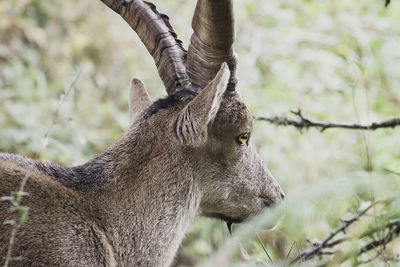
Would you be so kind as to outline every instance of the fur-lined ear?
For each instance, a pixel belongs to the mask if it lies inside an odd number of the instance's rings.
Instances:
[[[197,146],[201,144],[207,134],[207,126],[214,118],[218,111],[223,94],[226,90],[230,74],[230,72],[227,64],[223,63],[220,69],[215,77],[181,112],[177,119],[176,128],[175,130],[177,134],[179,141],[184,144],[193,146]]]
[[[144,111],[148,109],[151,106],[152,102],[148,94],[144,84],[140,79],[132,78],[129,88],[129,105],[130,123],[131,123],[141,115],[142,115]]]

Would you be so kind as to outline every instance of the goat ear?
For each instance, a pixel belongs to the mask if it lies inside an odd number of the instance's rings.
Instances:
[[[152,102],[148,94],[144,84],[140,79],[132,78],[129,88],[129,109],[130,121],[131,123],[141,115],[152,103]]]
[[[218,111],[223,94],[226,90],[230,75],[230,72],[227,64],[223,63],[220,69],[213,80],[207,84],[207,86],[184,108],[178,117],[175,130],[178,138],[181,143],[193,146],[197,146],[201,144],[206,134],[208,124],[214,119]]]

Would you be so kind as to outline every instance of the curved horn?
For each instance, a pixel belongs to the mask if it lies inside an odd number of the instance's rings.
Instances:
[[[131,27],[138,35],[154,59],[160,76],[169,95],[178,90],[184,89],[193,90],[187,74],[185,65],[186,51],[182,46],[182,42],[178,38],[169,22],[169,17],[158,12],[154,4],[141,0],[100,0],[110,8],[121,16]]]
[[[237,81],[236,76],[236,67],[237,59],[233,48],[234,36],[234,28],[233,5],[232,0],[198,0],[192,23],[192,27],[194,31],[191,40],[188,52],[187,66],[188,74],[193,85],[202,88],[206,86],[208,82],[212,80],[218,71],[223,62],[227,62],[229,66],[231,73],[228,85],[228,89],[235,90]]]

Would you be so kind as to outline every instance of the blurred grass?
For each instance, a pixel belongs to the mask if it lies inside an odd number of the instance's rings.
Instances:
[[[51,133],[47,147],[41,155],[41,160],[58,162],[69,166],[83,163],[105,149],[128,128],[127,87],[131,76],[142,78],[154,100],[165,94],[153,62],[138,38],[122,20],[97,1],[82,0],[45,2],[38,0],[0,1],[0,150],[30,156],[34,155],[62,94],[81,71],[73,92],[61,109],[59,119]],[[384,120],[392,116],[400,116],[400,29],[397,24],[400,13],[400,2],[394,1],[386,10],[382,1],[372,0],[360,1],[284,0],[280,1],[236,0],[235,5],[237,36],[235,45],[239,58],[239,89],[253,113],[258,115],[287,113],[291,109],[301,108],[304,114],[326,121],[332,120],[365,123]],[[260,227],[260,236],[275,261],[282,263],[295,240],[301,248],[307,245],[305,237],[323,238],[340,223],[340,217],[358,208],[365,201],[390,195],[399,190],[399,176],[383,170],[389,169],[400,173],[400,129],[387,129],[370,132],[331,130],[322,133],[313,129],[301,133],[292,128],[277,127],[256,121],[253,141],[259,152],[287,193],[286,211],[275,231],[264,231]],[[226,227],[220,222],[208,219],[199,219],[193,226],[183,244],[183,253],[195,263],[205,262],[217,251],[224,253],[229,247],[225,242],[231,242]],[[191,31],[190,22],[196,1],[164,0],[157,2],[158,9],[168,14],[179,36],[187,46]],[[241,236],[242,252],[231,243],[232,258],[235,263],[248,263],[245,249],[251,261],[269,262],[253,233]],[[400,251],[399,241],[387,248],[387,254],[394,255]],[[340,246],[341,253],[348,253],[357,243]],[[379,259],[371,264],[381,264]],[[270,218],[266,213],[264,221]]]

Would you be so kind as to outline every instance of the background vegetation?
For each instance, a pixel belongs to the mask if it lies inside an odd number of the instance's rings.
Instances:
[[[55,161],[69,166],[83,163],[105,149],[128,128],[127,87],[131,76],[140,77],[144,81],[154,100],[165,94],[152,59],[131,29],[99,1],[89,0],[55,1],[27,0],[0,1],[0,151],[22,154],[33,157],[39,149],[42,138],[51,125],[51,131],[40,157],[44,161]],[[360,264],[365,260],[372,266],[391,264],[399,260],[400,242],[396,240],[358,256],[359,249],[366,244],[385,235],[386,224],[399,218],[400,209],[398,200],[400,177],[400,128],[378,130],[367,132],[333,129],[322,132],[313,128],[302,132],[290,127],[277,127],[266,122],[256,121],[253,142],[274,175],[280,182],[287,194],[285,209],[274,210],[255,219],[253,223],[234,227],[232,239],[222,222],[200,218],[191,229],[179,254],[177,266],[200,264],[228,266],[235,264],[271,264],[260,242],[261,239],[274,263],[285,265],[298,255],[301,250],[312,247],[307,238],[322,240],[344,223],[339,218],[349,218],[375,200],[390,198],[391,201],[376,205],[339,236],[347,236],[348,240],[331,249],[329,255],[315,258],[305,264]],[[236,26],[237,30],[236,49],[239,56],[239,89],[254,115],[282,114],[289,115],[290,110],[300,108],[306,116],[325,121],[342,121],[366,124],[400,115],[400,29],[397,24],[400,14],[400,1],[395,1],[385,10],[383,2],[375,0],[356,1],[290,0],[271,1],[251,0],[235,0]],[[191,34],[190,23],[196,1],[170,0],[158,0],[158,9],[170,15],[172,24],[186,45]],[[62,95],[72,88],[56,117],[54,114]]]

